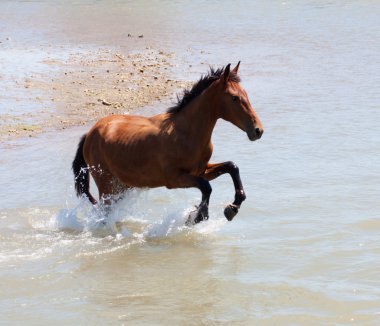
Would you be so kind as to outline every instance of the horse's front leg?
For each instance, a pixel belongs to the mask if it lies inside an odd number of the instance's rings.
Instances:
[[[209,214],[208,209],[210,196],[212,191],[211,185],[210,185],[209,181],[202,177],[199,177],[188,174],[181,174],[178,178],[173,178],[167,186],[168,189],[177,188],[185,188],[196,187],[201,191],[202,195],[202,199],[200,204],[197,208],[196,216],[193,223],[198,223],[209,218]],[[186,222],[190,224],[190,221]]]
[[[210,181],[218,177],[223,174],[228,173],[230,174],[234,184],[235,190],[235,198],[233,203],[226,206],[224,213],[225,217],[230,221],[234,218],[238,211],[242,203],[246,198],[242,183],[240,178],[239,169],[236,164],[230,161],[221,163],[213,164],[208,164],[205,173],[201,176]]]

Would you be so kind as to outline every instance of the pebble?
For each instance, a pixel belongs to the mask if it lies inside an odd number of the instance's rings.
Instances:
[[[107,106],[111,106],[113,104],[105,100],[102,100],[102,104]]]

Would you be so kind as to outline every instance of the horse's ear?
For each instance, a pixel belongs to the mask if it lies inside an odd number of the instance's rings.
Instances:
[[[223,80],[225,83],[228,81],[230,73],[230,68],[231,64],[229,64],[225,67],[224,71]]]
[[[236,65],[232,71],[235,75],[236,73],[237,75],[238,71],[240,64],[241,61],[239,61],[237,65]]]

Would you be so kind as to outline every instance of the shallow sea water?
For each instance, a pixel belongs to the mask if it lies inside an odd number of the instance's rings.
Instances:
[[[1,147],[0,164],[1,199],[0,204],[0,324],[23,324],[244,325],[278,325],[348,324],[375,325],[380,324],[380,200],[380,141],[378,123],[380,119],[379,3],[375,1],[272,1],[238,1],[232,7],[229,2],[196,1],[191,3],[158,1],[131,3],[127,2],[59,1],[53,6],[44,2],[2,2],[2,11],[9,14],[22,6],[17,18],[35,28],[12,37],[13,42],[49,42],[54,39],[82,46],[123,46],[128,33],[141,33],[155,47],[173,51],[183,63],[175,70],[180,78],[194,80],[207,71],[208,63],[217,66],[241,60],[242,85],[247,91],[264,125],[265,133],[260,141],[251,143],[241,131],[220,120],[213,135],[215,151],[212,162],[234,160],[239,167],[248,198],[232,223],[223,218],[223,207],[233,199],[232,181],[225,175],[214,181],[209,221],[190,228],[183,225],[187,215],[200,200],[199,191],[158,189],[133,192],[115,206],[108,225],[101,224],[102,214],[75,197],[70,166],[80,135],[87,129],[82,127],[9,143]],[[162,111],[166,105],[158,104],[142,110],[142,115]],[[85,9],[88,20],[79,19]],[[42,24],[44,16],[51,17]]]

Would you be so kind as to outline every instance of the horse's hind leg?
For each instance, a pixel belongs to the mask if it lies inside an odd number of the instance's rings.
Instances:
[[[92,175],[96,184],[98,188],[99,194],[99,200],[106,215],[108,215],[110,211],[112,203],[120,199],[121,195],[126,189],[121,182],[108,171],[103,169],[101,170],[92,172]]]
[[[229,161],[224,163],[212,164],[208,164],[205,172],[203,176],[206,179],[210,181],[214,179],[223,174],[228,173],[230,174],[234,184],[235,192],[235,198],[233,203],[226,206],[224,213],[225,217],[230,221],[235,217],[242,203],[246,198],[242,183],[240,178],[239,169],[235,163]]]

